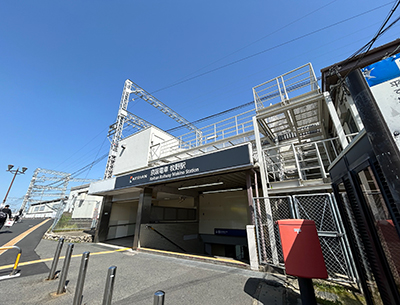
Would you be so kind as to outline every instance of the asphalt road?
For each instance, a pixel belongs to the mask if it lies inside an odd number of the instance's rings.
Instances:
[[[20,265],[21,276],[0,281],[2,291],[1,304],[44,304],[52,305],[73,304],[81,260],[82,252],[90,252],[88,266],[83,289],[82,304],[102,304],[104,295],[108,268],[112,266],[117,267],[112,300],[112,304],[124,305],[133,304],[145,305],[153,303],[155,291],[161,290],[165,292],[165,304],[183,305],[190,304],[197,305],[210,304],[226,305],[289,304],[296,304],[297,300],[288,298],[288,289],[283,286],[284,279],[277,275],[233,267],[149,253],[139,252],[126,249],[122,251],[103,244],[83,243],[74,244],[73,255],[67,277],[66,292],[60,295],[55,295],[59,285],[59,278],[51,281],[46,280],[57,245],[57,241],[40,240],[41,236],[51,224],[47,222],[16,244],[24,250]],[[42,220],[24,220],[23,224],[17,224],[11,229],[12,233],[0,233],[0,241],[2,245],[40,222]],[[9,258],[5,259],[6,252],[0,256],[0,268],[8,263]],[[64,261],[61,257],[56,270],[61,270]],[[64,245],[61,255],[64,256],[67,245]],[[41,259],[31,264],[27,261]]]
[[[17,242],[13,242],[12,244],[21,248],[22,252],[20,260],[20,263],[37,260],[41,259],[35,251],[35,250],[43,235],[52,224],[52,220],[49,220],[34,230]],[[7,245],[10,241],[21,238],[25,232],[45,221],[44,219],[23,219],[21,223],[16,223],[10,228],[3,227],[0,231],[0,246]],[[18,268],[21,272],[21,276],[27,276],[50,271],[49,270],[45,263],[39,263],[25,266],[22,265]],[[0,266],[14,264],[18,251],[17,249],[11,249],[0,255]],[[11,268],[3,270],[0,270],[0,276],[7,274],[13,269]]]

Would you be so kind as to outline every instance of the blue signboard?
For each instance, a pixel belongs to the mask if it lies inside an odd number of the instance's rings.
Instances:
[[[362,69],[361,70],[366,80],[370,87],[387,81],[400,76],[400,53],[370,65]]]
[[[246,230],[242,229],[229,229],[219,228],[215,228],[214,230],[214,234],[217,235],[232,236],[243,237],[247,237]]]

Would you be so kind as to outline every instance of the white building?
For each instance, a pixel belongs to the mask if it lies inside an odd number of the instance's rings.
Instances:
[[[31,204],[28,210],[23,216],[25,218],[52,218],[56,217],[57,212],[60,207],[61,204],[63,204],[61,199],[55,199],[53,200],[40,202]]]

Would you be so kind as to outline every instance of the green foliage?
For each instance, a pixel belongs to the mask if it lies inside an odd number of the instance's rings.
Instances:
[[[72,223],[71,224],[72,214],[70,213],[63,213],[61,217],[58,222],[53,231],[55,232],[60,231],[66,231],[68,230],[73,231],[78,228],[77,227],[76,224]]]
[[[325,283],[318,282],[314,282],[314,288],[317,295],[321,296],[321,297],[317,297],[317,302],[322,305],[340,305],[344,304],[349,305],[360,305],[367,304],[363,295],[355,291],[352,287],[348,287],[331,284],[324,282]],[[323,294],[331,295],[335,295],[335,299],[330,300],[325,298],[320,298],[324,295]]]

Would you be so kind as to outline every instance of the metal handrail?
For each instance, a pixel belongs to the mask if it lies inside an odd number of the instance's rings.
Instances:
[[[214,145],[221,140],[225,140],[232,139],[253,131],[254,127],[253,126],[252,119],[256,111],[253,109],[245,112],[225,119],[201,128],[202,136],[200,140],[197,134],[193,131],[167,141],[150,146],[150,161],[161,158],[165,158],[177,152],[183,152],[190,149],[198,148],[202,148]]]
[[[0,247],[0,250],[5,250],[14,249],[12,248],[18,249],[18,253],[14,264],[13,269],[9,275],[7,276],[15,276],[17,273],[17,269],[21,255],[22,251],[18,246],[9,246],[5,247]],[[5,278],[0,278],[0,280],[3,279]]]
[[[339,156],[340,152],[338,149],[340,149],[340,145],[335,146],[335,141],[338,141],[339,137],[334,137],[334,138],[312,141],[305,143],[287,143],[269,147],[262,149],[265,155],[266,165],[268,169],[268,172],[274,176],[279,175],[279,178],[285,180],[284,177],[283,172],[291,168],[293,170],[297,169],[298,173],[298,179],[305,180],[316,178],[326,178],[328,174],[327,167]],[[302,171],[308,168],[303,166],[307,162],[316,163],[312,167],[316,169],[319,168],[320,173],[309,173],[307,178],[303,175]],[[310,147],[308,154],[302,151],[304,147]],[[347,137],[352,138],[355,134],[350,134],[345,136]],[[288,149],[282,152],[282,148],[289,148],[291,145],[292,149]],[[289,155],[289,158],[284,158],[283,153]],[[323,157],[321,154],[323,152]]]
[[[188,252],[187,251],[174,242],[163,234],[151,226],[150,225],[146,225],[146,228],[152,230],[159,235],[177,247],[182,251],[184,252]]]

